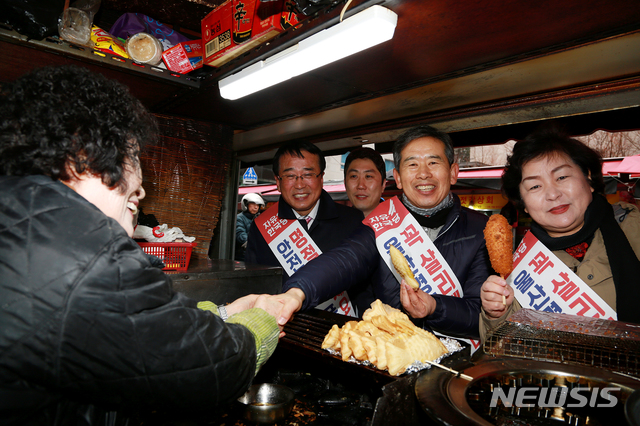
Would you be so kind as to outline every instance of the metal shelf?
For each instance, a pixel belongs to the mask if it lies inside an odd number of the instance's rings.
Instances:
[[[15,44],[38,49],[74,59],[79,59],[101,64],[110,67],[118,69],[127,70],[132,72],[146,75],[154,79],[158,79],[185,86],[199,89],[204,78],[201,76],[195,77],[189,74],[183,75],[176,73],[160,67],[138,64],[129,59],[126,59],[119,56],[106,53],[83,46],[73,44],[56,37],[48,37],[42,40],[34,40],[18,33],[10,27],[4,25],[0,25],[0,41],[4,41]]]

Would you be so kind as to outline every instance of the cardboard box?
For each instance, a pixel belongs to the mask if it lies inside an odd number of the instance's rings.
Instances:
[[[202,40],[192,40],[194,41],[182,42],[163,52],[162,57],[167,67],[170,71],[177,72],[183,74],[190,72],[203,66],[203,57]]]
[[[232,40],[237,45],[250,41],[252,34],[252,28],[254,19],[257,19],[255,15],[256,5],[256,1],[260,4],[259,0],[233,0]]]
[[[233,22],[232,18],[233,6],[232,0],[228,0],[207,15],[201,22],[202,39],[204,47],[204,63],[208,65],[212,56],[223,52],[232,46],[232,26]]]
[[[260,0],[227,0],[203,19],[201,24],[205,54],[204,63],[211,66],[218,67],[228,62],[255,47],[271,39],[288,28],[299,24],[298,16],[295,10],[295,2],[291,0],[283,0],[272,2],[260,2]]]

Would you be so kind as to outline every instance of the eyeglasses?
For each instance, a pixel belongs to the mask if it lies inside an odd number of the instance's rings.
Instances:
[[[285,181],[291,183],[296,182],[299,178],[305,183],[310,183],[314,181],[314,179],[318,178],[322,173],[314,174],[316,173],[306,173],[299,176],[298,175],[290,174],[279,176],[278,176],[281,181]]]

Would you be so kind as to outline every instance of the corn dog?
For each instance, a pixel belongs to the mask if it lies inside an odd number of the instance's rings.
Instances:
[[[484,235],[488,252],[493,269],[500,274],[501,278],[506,278],[510,273],[512,269],[513,255],[512,251],[513,239],[511,227],[506,218],[501,215],[498,214],[490,216],[484,230]],[[506,299],[503,294],[503,305],[506,305]]]
[[[397,271],[405,281],[409,285],[415,290],[419,290],[419,285],[415,279],[407,260],[404,256],[395,246],[391,245],[389,250],[390,252],[392,263]]]

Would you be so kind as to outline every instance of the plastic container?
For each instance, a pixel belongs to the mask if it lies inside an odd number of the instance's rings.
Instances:
[[[91,46],[90,42],[91,30],[94,16],[100,8],[101,0],[77,0],[70,5],[63,13],[58,22],[58,29],[60,37],[70,42],[86,46]]]
[[[169,243],[138,242],[139,245],[143,250],[146,253],[160,258],[165,265],[164,270],[186,271],[190,261],[192,250],[197,244],[196,242],[188,243],[181,242],[179,243],[175,242]]]
[[[158,39],[151,35],[143,32],[141,32],[130,37],[127,41],[125,47],[127,52],[131,59],[140,64],[147,64],[153,66],[160,64],[162,60],[163,49],[162,45]]]

